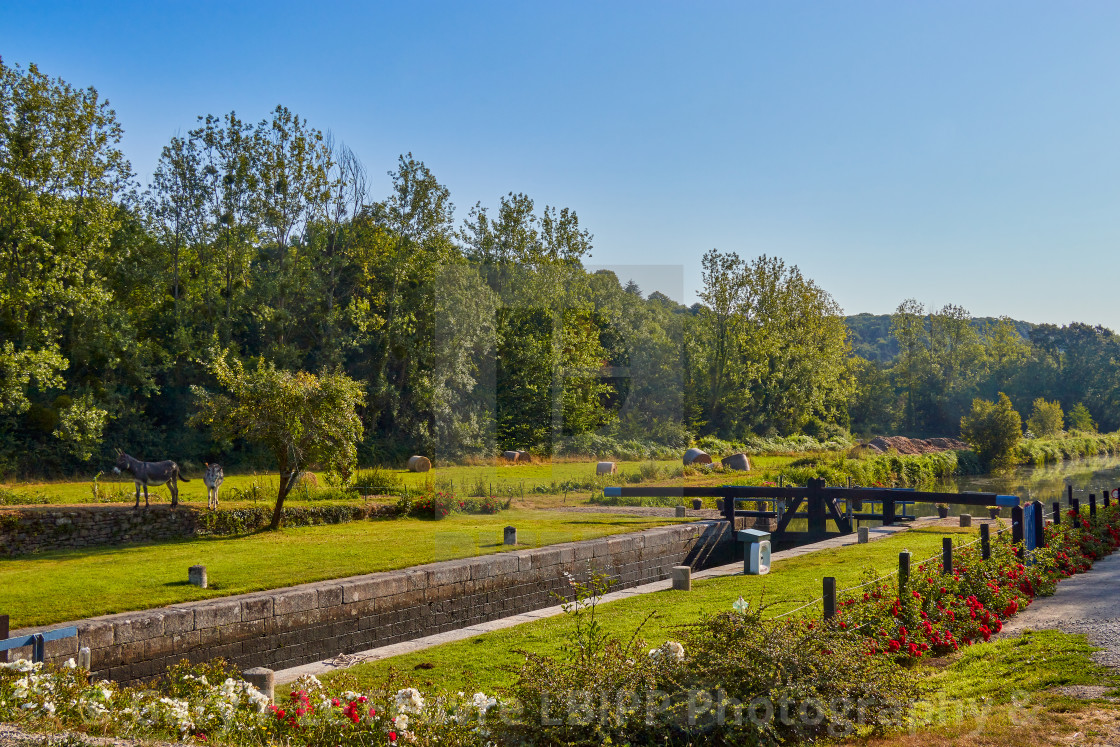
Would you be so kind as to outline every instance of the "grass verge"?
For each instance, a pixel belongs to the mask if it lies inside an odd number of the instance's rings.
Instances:
[[[640,634],[653,648],[671,637],[675,627],[695,622],[702,615],[729,610],[739,595],[756,605],[760,598],[771,615],[780,615],[820,597],[823,576],[836,577],[839,590],[856,585],[864,571],[871,568],[884,575],[897,569],[898,553],[908,548],[916,561],[938,554],[945,535],[970,532],[931,528],[915,529],[872,543],[822,551],[776,562],[768,576],[734,576],[694,581],[692,592],[666,591],[642,595],[598,606],[598,619],[605,631],[626,640],[645,622]],[[360,691],[371,689],[389,675],[390,669],[422,690],[472,691],[477,688],[488,692],[511,685],[524,659],[520,651],[556,654],[572,632],[572,621],[566,616],[557,616],[378,662],[363,664],[325,677]]]
[[[0,561],[0,613],[10,615],[12,628],[53,623],[111,613],[128,611],[406,567],[443,560],[502,552],[503,528],[509,524],[518,527],[519,549],[593,538],[674,523],[673,519],[580,513],[511,511],[495,515],[456,515],[440,521],[401,519],[294,528],[229,538],[205,538],[121,547],[55,551]],[[187,567],[197,564],[207,565],[211,588],[203,590],[186,583]]]

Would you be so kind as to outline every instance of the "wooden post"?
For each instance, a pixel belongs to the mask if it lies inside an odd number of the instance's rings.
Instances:
[[[883,506],[883,523],[885,526],[894,524],[895,518],[895,500],[884,498],[882,502]]]
[[[1103,506],[1107,509],[1110,505],[1110,490],[1106,487],[1103,493]]]
[[[9,615],[0,615],[0,640],[6,640],[9,636]],[[4,663],[8,662],[8,651],[4,651],[0,652],[0,662]]]
[[[1037,500],[1033,502],[1035,508],[1033,515],[1034,519],[1032,528],[1034,533],[1034,544],[1036,548],[1041,548],[1046,546],[1046,541],[1044,528],[1045,524],[1043,513],[1044,508],[1042,502]]]
[[[990,525],[985,523],[980,526],[980,535],[982,560],[989,560],[991,556],[990,531]]]
[[[1089,494],[1089,514],[1091,518],[1096,516],[1097,508],[1097,502],[1095,494]]]
[[[1072,504],[1074,500],[1073,495],[1073,488],[1072,483],[1068,483],[1066,487],[1067,487],[1067,504]]]
[[[1053,522],[1055,526],[1061,525],[1061,511],[1060,502],[1053,502]]]
[[[1080,517],[1080,503],[1079,499],[1071,498],[1069,502],[1070,511],[1073,511],[1074,515],[1071,519],[1071,524],[1074,528],[1078,528],[1081,526]]]
[[[911,553],[907,551],[899,553],[899,598],[902,599],[905,595],[907,587],[909,583],[910,571]]]
[[[830,619],[835,616],[836,610],[836,579],[833,577],[823,577],[823,595],[824,619]]]
[[[1012,542],[1015,544],[1022,543],[1024,539],[1024,525],[1023,527],[1024,512],[1022,506],[1014,506],[1011,511],[1012,517]],[[1022,551],[1017,549],[1016,551],[1022,561],[1023,558]]]
[[[942,553],[943,559],[943,574],[948,575],[953,575],[952,537],[943,537],[943,549]]]
[[[807,498],[808,532],[811,539],[823,538],[827,532],[827,515],[823,496],[821,492],[824,486],[824,479],[808,479],[807,484]]]

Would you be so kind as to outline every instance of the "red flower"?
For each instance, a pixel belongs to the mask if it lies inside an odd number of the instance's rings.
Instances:
[[[394,731],[390,731],[388,735],[391,742],[394,743],[397,741],[397,733]]]

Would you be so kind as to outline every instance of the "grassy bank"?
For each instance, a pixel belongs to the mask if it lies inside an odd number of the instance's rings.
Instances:
[[[693,623],[703,615],[727,611],[739,596],[768,605],[767,616],[788,612],[821,596],[822,577],[835,576],[839,589],[856,585],[865,569],[888,573],[897,568],[898,552],[908,548],[917,560],[937,554],[945,534],[959,534],[954,530],[918,529],[876,542],[819,552],[775,563],[769,576],[736,576],[694,581],[692,592],[667,591],[643,595],[599,606],[597,618],[605,632],[627,639],[637,628],[653,648],[673,636],[674,627]],[[370,689],[384,680],[391,669],[422,690],[470,691],[511,686],[524,659],[522,650],[555,656],[571,635],[574,623],[569,616],[559,616],[373,663],[360,665],[326,677],[334,683],[357,690]]]
[[[1113,456],[1120,455],[1120,433],[1104,434],[1089,434],[1075,432],[1058,437],[1027,439],[1018,444],[1016,457],[1018,464],[1039,466],[1093,456]]]
[[[134,610],[412,566],[430,562],[504,551],[503,528],[511,524],[518,527],[519,549],[635,531],[669,523],[675,520],[598,514],[567,514],[560,512],[527,512],[514,510],[492,516],[456,515],[440,521],[403,519],[296,528],[229,538],[206,538],[123,547],[58,551],[5,560],[0,565],[0,613],[10,614],[12,627],[53,623],[104,614]],[[187,567],[197,564],[207,565],[211,588],[202,590],[186,583]]]

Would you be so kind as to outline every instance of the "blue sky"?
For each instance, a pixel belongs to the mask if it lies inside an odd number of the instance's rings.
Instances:
[[[137,174],[146,181],[166,140],[191,128],[197,115],[230,111],[256,121],[281,102],[353,148],[374,178],[374,194],[385,195],[398,153],[413,152],[450,188],[461,220],[476,201],[493,206],[506,191],[525,191],[540,205],[571,206],[596,237],[591,265],[644,266],[634,274],[647,292],[657,286],[691,303],[700,284],[699,258],[707,249],[782,256],[831,292],[846,312],[887,313],[908,296],[933,306],[957,303],[979,316],[1005,314],[1035,322],[1083,321],[1120,326],[1120,190],[1120,2],[851,2],[705,2],[115,3],[7,2],[0,5],[0,53],[7,64],[30,62],[77,85],[93,85],[112,102],[126,131],[124,146]]]

